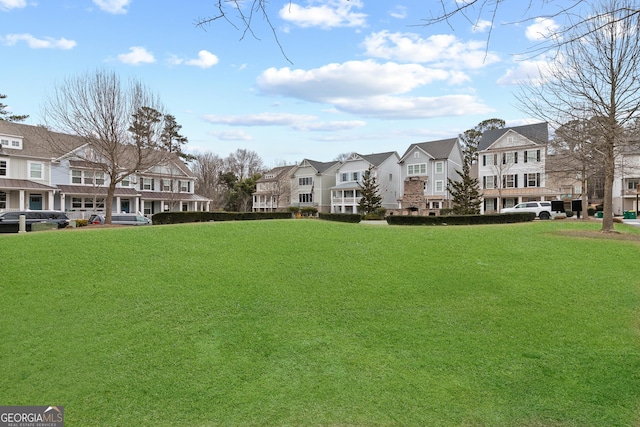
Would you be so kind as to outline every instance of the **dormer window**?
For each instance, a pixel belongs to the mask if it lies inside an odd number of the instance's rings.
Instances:
[[[22,150],[22,139],[21,137],[6,135],[0,135],[0,146],[6,148]]]

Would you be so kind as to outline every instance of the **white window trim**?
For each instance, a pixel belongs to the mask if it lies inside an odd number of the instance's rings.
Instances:
[[[0,160],[6,162],[6,168],[5,166],[6,174],[4,175],[1,176],[8,177],[10,176],[10,159],[8,158],[1,158]]]
[[[444,181],[442,180],[436,180],[434,183],[434,192],[438,192],[440,193],[445,191],[444,186]],[[437,188],[440,186],[440,189]]]
[[[435,163],[435,173],[441,174],[444,173],[444,162],[442,161],[438,161],[436,162]]]
[[[45,167],[43,162],[28,161],[28,171],[29,179],[42,180],[40,181],[45,180],[44,174],[45,176]],[[31,167],[35,165],[39,165],[40,167],[40,177],[34,177],[32,174],[33,171]]]

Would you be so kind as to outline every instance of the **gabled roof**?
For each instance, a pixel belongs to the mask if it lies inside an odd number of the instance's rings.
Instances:
[[[485,131],[482,136],[478,147],[478,151],[482,151],[487,149],[494,143],[504,135],[509,132],[514,132],[524,137],[537,144],[541,144],[545,145],[548,144],[549,134],[547,122],[499,129],[494,129]]]
[[[76,148],[83,145],[81,138],[74,136],[50,131],[44,127],[40,126],[36,126],[0,120],[0,134],[10,135],[22,138],[22,149],[13,149],[5,147],[2,151],[2,154],[7,155],[50,159],[58,157],[66,153],[59,152],[51,145],[51,137],[56,140],[56,145]]]
[[[299,167],[300,167],[305,163],[309,164],[312,167],[320,174],[324,173],[326,171],[338,163],[340,163],[339,161],[325,162],[321,162],[313,160],[307,159],[303,159],[298,166]]]
[[[458,138],[451,138],[440,140],[411,144],[400,160],[400,162],[404,161],[407,156],[416,148],[421,150],[435,159],[447,159],[458,142]]]
[[[262,176],[256,182],[267,182],[278,181],[281,179],[296,166],[287,165],[289,166],[282,166],[274,168],[262,174]]]
[[[390,157],[398,154],[394,151],[390,151],[392,152],[376,153],[366,155],[362,155],[355,152],[348,160],[357,160],[361,159],[367,161],[372,165],[377,167]]]

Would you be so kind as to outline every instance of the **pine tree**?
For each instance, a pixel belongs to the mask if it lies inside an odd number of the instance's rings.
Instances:
[[[448,179],[448,191],[450,192],[453,202],[453,213],[464,215],[480,214],[480,207],[482,202],[478,178],[471,178],[471,169],[474,163],[477,159],[478,144],[482,135],[486,130],[504,128],[505,124],[504,120],[494,118],[483,121],[474,128],[465,131],[461,138],[463,145],[463,159],[462,170],[455,170],[461,179],[460,181]]]
[[[11,115],[8,110],[7,112],[7,107],[4,103],[0,102],[0,120],[8,121],[13,122],[19,122],[23,121],[29,117],[28,115]],[[8,95],[0,94],[0,100],[5,99]]]
[[[164,149],[172,153],[176,153],[181,158],[186,161],[189,161],[195,159],[192,155],[187,154],[183,152],[183,147],[188,141],[187,137],[179,133],[182,127],[182,126],[177,123],[176,119],[173,115],[167,114],[163,116],[165,124],[161,136],[161,140]]]
[[[368,167],[370,168],[364,172],[362,179],[362,184],[359,184],[361,188],[362,197],[359,202],[359,211],[365,215],[378,212],[376,211],[382,207],[382,198],[379,194],[379,186],[374,175],[372,173],[372,167]]]

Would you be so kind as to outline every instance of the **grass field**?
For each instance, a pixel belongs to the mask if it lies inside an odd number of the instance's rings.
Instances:
[[[640,241],[636,230],[619,226],[629,240],[578,237],[599,229],[599,224],[574,221],[548,221],[506,226],[404,227],[335,223],[316,220],[279,220],[46,232],[0,236],[0,405],[63,405],[68,426],[397,426],[639,426],[640,414]]]

